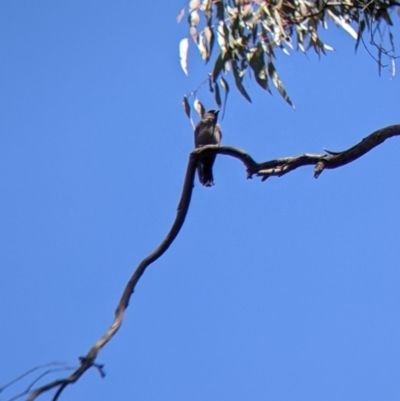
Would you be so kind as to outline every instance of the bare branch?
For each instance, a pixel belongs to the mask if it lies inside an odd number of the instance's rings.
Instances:
[[[178,234],[185,220],[191,199],[195,171],[199,155],[191,154],[190,156],[181,197],[177,210],[177,214],[174,222],[169,232],[158,248],[141,262],[133,274],[126,286],[116,309],[114,321],[106,332],[94,345],[89,351],[85,357],[80,357],[81,366],[67,378],[57,380],[40,387],[33,391],[27,401],[33,401],[40,395],[56,387],[57,391],[52,400],[56,401],[62,392],[68,385],[76,382],[90,367],[97,367],[103,376],[102,366],[94,363],[94,362],[100,351],[106,344],[117,332],[122,324],[125,311],[128,306],[130,298],[138,282],[148,266],[162,256],[172,243]]]
[[[40,374],[27,386],[25,390],[7,400],[9,401],[13,401],[27,394],[29,394],[33,387],[39,380],[45,376],[53,373],[66,371],[69,370],[74,370],[77,368],[69,366],[65,363],[59,362],[50,362],[50,363],[39,365],[28,370],[19,376],[2,386],[0,386],[0,394],[5,390],[23,379],[34,372],[42,369],[49,368]],[[56,368],[53,367],[56,366]]]
[[[94,344],[85,357],[80,357],[81,366],[72,373],[69,377],[51,382],[32,391],[27,401],[33,401],[40,395],[52,389],[57,389],[52,401],[56,401],[64,389],[70,384],[74,383],[91,367],[97,368],[101,376],[104,377],[103,366],[95,363],[96,358],[101,350],[113,337],[122,325],[125,311],[129,304],[130,299],[138,282],[148,266],[164,254],[177,236],[182,227],[188,211],[192,193],[195,170],[199,159],[207,153],[217,153],[237,158],[245,165],[248,179],[255,175],[262,177],[262,182],[271,176],[281,176],[300,167],[308,165],[314,165],[314,178],[318,177],[324,169],[332,169],[340,167],[354,161],[391,137],[400,135],[400,125],[392,125],[376,131],[351,148],[341,152],[334,152],[326,150],[325,154],[305,154],[298,156],[277,159],[260,163],[255,162],[253,158],[243,150],[229,146],[208,145],[194,150],[190,155],[182,192],[175,220],[169,232],[158,248],[140,263],[125,288],[116,310],[114,320],[105,334]]]
[[[345,165],[359,158],[386,140],[391,137],[400,135],[400,125],[392,125],[376,131],[365,138],[361,142],[349,149],[341,152],[334,152],[326,150],[326,154],[306,154],[276,159],[260,163],[255,162],[250,155],[243,150],[228,146],[207,145],[194,151],[193,153],[213,152],[234,157],[242,161],[246,168],[248,179],[255,175],[262,177],[262,182],[272,176],[281,176],[302,166],[315,165],[314,172],[314,177],[317,179],[324,169],[334,169]]]
[[[11,386],[30,374],[38,370],[46,368],[53,366],[60,366],[67,367],[65,363],[59,362],[52,362],[36,366],[28,370],[19,376],[13,379],[9,382],[2,386],[0,386],[0,392],[4,391],[7,388]]]
[[[65,366],[67,367],[49,369],[43,372],[30,383],[25,390],[18,394],[8,399],[7,401],[14,401],[20,398],[25,395],[29,394],[31,391],[33,386],[40,380],[47,375],[59,372],[63,372],[67,370],[74,370],[75,368]]]

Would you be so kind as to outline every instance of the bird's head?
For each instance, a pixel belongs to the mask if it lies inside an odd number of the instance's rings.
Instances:
[[[209,111],[205,112],[202,118],[204,120],[212,120],[216,122],[218,117],[219,110],[207,110]]]

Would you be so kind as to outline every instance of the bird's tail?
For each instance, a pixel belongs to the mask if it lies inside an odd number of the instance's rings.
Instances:
[[[210,187],[214,185],[212,168],[214,160],[212,159],[203,159],[200,163],[197,170],[198,172],[199,180],[201,184],[207,187]]]

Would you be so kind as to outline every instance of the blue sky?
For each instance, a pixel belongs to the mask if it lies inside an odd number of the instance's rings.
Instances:
[[[281,178],[246,180],[244,169],[236,160],[218,156],[214,171],[216,186],[210,189],[196,185],[186,223],[170,250],[145,273],[133,297],[121,330],[99,355],[98,363],[104,363],[107,376],[103,381],[93,369],[63,393],[62,400],[295,400],[351,401],[398,400],[400,396],[400,233],[399,140],[395,137],[355,162],[337,170],[326,171],[315,181],[311,168],[303,168]],[[187,78],[179,67],[178,42],[188,32],[185,23],[176,24],[175,16],[184,4],[177,1],[132,2],[74,1],[64,2],[36,1],[0,2],[0,17],[0,257],[1,385],[33,366],[57,360],[74,365],[110,325],[120,294],[137,264],[161,242],[173,221],[193,140],[192,129],[181,107],[182,95],[196,88],[208,71],[192,47]],[[278,56],[277,67],[297,110],[293,111],[275,91],[272,97],[261,91],[252,81],[246,81],[253,105],[232,90],[222,125],[223,143],[246,149],[258,161],[299,154],[346,149],[377,129],[400,122],[399,77],[392,79],[386,69],[379,78],[376,64],[361,47],[356,56],[352,37],[333,26],[324,37],[337,50],[320,60],[314,55]],[[29,380],[0,394],[3,401],[20,391]],[[207,108],[214,107],[205,91],[200,94]]]

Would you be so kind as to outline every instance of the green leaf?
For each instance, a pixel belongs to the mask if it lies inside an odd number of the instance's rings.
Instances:
[[[363,18],[360,22],[358,27],[357,38],[355,46],[355,51],[357,51],[358,47],[362,37],[363,32],[365,28],[366,24],[364,19]]]
[[[222,102],[221,104],[221,99],[219,87],[217,82],[215,82],[214,85],[214,95],[216,103],[219,109],[221,108]]]
[[[242,81],[241,72],[238,67],[236,62],[235,61],[231,61],[231,64],[233,72],[235,83],[237,88],[244,98],[250,102],[251,103],[252,102],[250,97],[244,87]]]
[[[217,40],[220,47],[223,52],[226,52],[227,50],[228,45],[227,40],[227,30],[224,21],[220,21],[218,24],[217,31]]]
[[[273,83],[282,97],[290,106],[294,108],[294,106],[292,102],[286,92],[282,83],[279,78],[278,74],[271,60],[268,63],[268,73]]]
[[[256,42],[258,31],[258,25],[256,22],[253,26],[252,31],[252,38],[253,42]]]
[[[206,26],[204,30],[204,34],[207,41],[209,52],[209,56],[207,60],[208,62],[212,54],[214,43],[214,34],[212,28],[208,26]]]
[[[212,73],[213,81],[214,82],[216,81],[219,75],[224,67],[226,62],[228,61],[230,57],[229,53],[224,53],[221,51],[215,63],[214,68]]]
[[[221,21],[223,21],[225,18],[224,6],[224,2],[221,0],[219,2],[218,0],[215,4],[217,11],[217,18]]]
[[[222,86],[226,93],[226,95],[229,91],[229,86],[226,80],[225,80],[222,76],[220,80],[221,86]]]
[[[385,9],[381,9],[379,15],[380,13],[380,15],[385,21],[389,26],[393,26],[393,22],[392,22],[389,14],[387,10]]]
[[[264,89],[270,92],[270,89],[268,83],[266,71],[266,67],[264,59],[264,54],[261,43],[258,43],[257,48],[253,48],[250,56],[249,63],[250,66],[254,72],[255,79],[258,84]]]
[[[185,95],[182,102],[185,113],[190,120],[191,117],[191,111],[189,103],[187,99],[186,95]]]
[[[208,75],[208,79],[209,91],[212,93],[214,93],[214,90],[212,77],[212,73],[209,73]]]
[[[223,105],[223,117],[225,112],[227,100],[228,95],[229,91],[229,86],[226,80],[222,77],[221,77],[220,81],[221,85],[225,92],[224,100]]]

